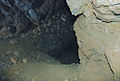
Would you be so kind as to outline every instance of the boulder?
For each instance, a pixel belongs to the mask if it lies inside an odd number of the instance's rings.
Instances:
[[[86,59],[93,60],[93,61],[97,61],[106,60],[107,63],[101,64],[102,67],[106,65],[110,66],[109,67],[109,69],[116,77],[114,78],[119,80],[118,81],[120,80],[120,58],[120,36],[119,38],[120,30],[120,17],[119,19],[120,13],[120,1],[118,0],[84,0],[86,1],[80,0],[75,1],[71,0],[67,0],[68,6],[69,6],[71,11],[74,14],[72,15],[77,15],[81,14],[76,21],[74,25],[74,29],[76,33],[78,45],[79,45],[79,55],[81,62],[82,63],[86,63]],[[95,63],[93,66],[96,67]],[[81,9],[82,8],[84,9]]]
[[[87,13],[91,10],[88,9],[89,4],[92,4],[93,10],[92,14],[93,12],[97,18],[103,21],[108,22],[119,22],[120,20],[119,15],[120,17],[120,0],[75,0],[77,1],[71,0],[66,0],[68,4],[68,6],[69,6],[71,11],[73,15],[77,15],[83,13],[87,15],[91,13]]]

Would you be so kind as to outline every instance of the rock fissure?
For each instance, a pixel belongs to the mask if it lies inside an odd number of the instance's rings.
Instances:
[[[105,53],[104,54],[104,55],[108,64],[110,69],[113,74],[115,74],[113,70],[111,65],[110,64],[108,59]]]

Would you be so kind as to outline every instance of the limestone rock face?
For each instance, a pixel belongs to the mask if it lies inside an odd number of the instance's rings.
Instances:
[[[86,11],[88,15],[89,9],[88,5],[91,4],[92,4],[93,9],[93,13],[95,14],[97,18],[101,19],[103,21],[107,22],[118,21],[116,22],[120,21],[120,17],[119,19],[120,15],[120,0],[75,0],[77,1],[71,0],[66,0],[68,4],[73,15],[77,15],[82,13],[86,13]]]
[[[94,12],[96,16],[97,17],[103,21],[109,22],[113,21],[116,22],[114,21],[119,22],[120,21],[120,17],[119,19],[120,13],[120,0],[93,0],[94,7],[93,5],[94,9]]]
[[[82,13],[84,10],[86,3],[87,5],[87,0],[75,0],[77,1],[71,0],[66,0],[70,8],[73,15],[77,15]]]
[[[76,30],[77,41],[78,39],[79,51],[79,56],[81,60],[82,64],[83,63],[85,62],[87,58],[90,59],[97,61],[97,60],[99,61],[104,59],[108,60],[108,63],[110,63],[110,68],[112,68],[113,72],[114,72],[118,75],[116,76],[120,76],[120,68],[119,70],[120,64],[120,55],[119,53],[120,49],[119,44],[120,46],[120,36],[119,38],[120,27],[119,29],[120,23],[118,22],[114,22],[108,23],[102,22],[96,19],[97,18],[93,15],[92,15],[87,18],[82,15],[82,16],[79,17],[75,23],[74,28],[75,32]],[[106,56],[108,57],[105,57]]]
[[[109,70],[117,77],[118,81],[120,80],[120,35],[120,14],[120,0],[84,0],[86,1],[80,0],[75,1],[71,0],[67,0],[67,2],[70,8],[72,13],[77,10],[73,15],[77,15],[83,13],[83,14],[79,16],[79,17],[76,21],[74,25],[74,29],[76,33],[78,43],[79,47],[79,56],[81,60],[81,63],[86,63],[86,59],[97,61],[102,61],[100,60],[106,59],[106,61],[107,63],[102,64],[101,67],[107,65],[109,65]],[[81,9],[80,6],[84,7],[84,9]],[[97,67],[95,66],[97,65],[93,64],[94,67]],[[75,4],[72,4],[73,3]]]

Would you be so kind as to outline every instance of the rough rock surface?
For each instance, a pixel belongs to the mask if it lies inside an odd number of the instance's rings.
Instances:
[[[109,22],[119,22],[120,20],[120,0],[93,0],[93,4],[94,12],[97,18],[101,19],[102,21]]]
[[[36,44],[40,46],[38,48],[43,51],[48,52],[51,56],[56,57],[57,57],[60,59],[62,59],[62,55],[63,57],[64,55],[69,58],[71,56],[75,53],[75,57],[78,57],[77,48],[77,44],[75,38],[74,32],[73,30],[73,26],[72,26],[74,22],[73,22],[76,18],[72,16],[71,15],[67,5],[65,1],[66,0],[0,0],[0,38],[14,38],[22,37],[28,33],[29,35],[29,37],[37,41],[37,43]],[[29,34],[30,33],[31,31],[35,34],[34,35]],[[78,61],[79,59],[75,60]],[[60,60],[63,62],[65,61]],[[64,52],[67,51],[67,53]],[[74,52],[72,51],[75,50]],[[74,47],[71,47],[72,46]],[[72,48],[69,48],[70,47]]]
[[[83,63],[87,62],[86,59],[97,61],[101,61],[107,59],[105,60],[107,61],[100,65],[102,66],[109,65],[108,69],[112,71],[110,72],[116,75],[115,76],[114,78],[119,81],[120,79],[120,53],[119,55],[120,49],[120,40],[119,36],[120,28],[120,17],[119,19],[120,13],[119,11],[120,7],[120,1],[118,0],[84,0],[86,1],[81,0],[77,0],[77,2],[72,0],[67,0],[67,2],[74,16],[75,15],[82,14],[77,20],[74,25],[74,29],[76,33],[78,43],[79,47],[79,54],[81,61],[81,63]],[[96,64],[93,64],[93,65],[97,70]]]
[[[86,16],[90,14],[90,10],[89,9],[91,8],[87,7],[91,4],[92,4],[93,10],[92,8],[93,12],[97,18],[103,21],[108,22],[119,22],[120,20],[120,1],[118,0],[75,0],[77,1],[70,0],[66,0],[68,4],[73,15],[77,15],[83,13],[85,14],[83,15],[87,15]]]
[[[29,30],[29,29],[36,28],[34,27],[39,26],[41,19],[45,18],[49,18],[54,12],[58,11],[63,8],[64,4],[65,6],[64,0],[0,0],[0,38],[2,37],[9,36],[7,37],[15,36],[19,35],[21,32],[25,32]]]

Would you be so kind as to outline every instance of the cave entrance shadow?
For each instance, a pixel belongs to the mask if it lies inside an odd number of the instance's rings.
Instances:
[[[71,29],[73,30],[71,31],[66,35],[71,35],[69,36],[64,36],[67,38],[62,38],[61,41],[62,39],[62,44],[58,47],[57,47],[54,49],[48,52],[48,54],[54,58],[55,59],[59,61],[60,63],[65,64],[70,64],[75,63],[76,64],[80,64],[80,61],[78,51],[77,36],[76,38],[75,32],[73,28],[74,23],[79,16],[78,14],[78,16],[74,16],[72,15],[68,6],[66,2],[64,2],[64,8],[65,8],[63,12],[62,13],[62,14],[66,14],[69,18],[69,19],[70,20],[65,23],[69,22],[72,23]]]

